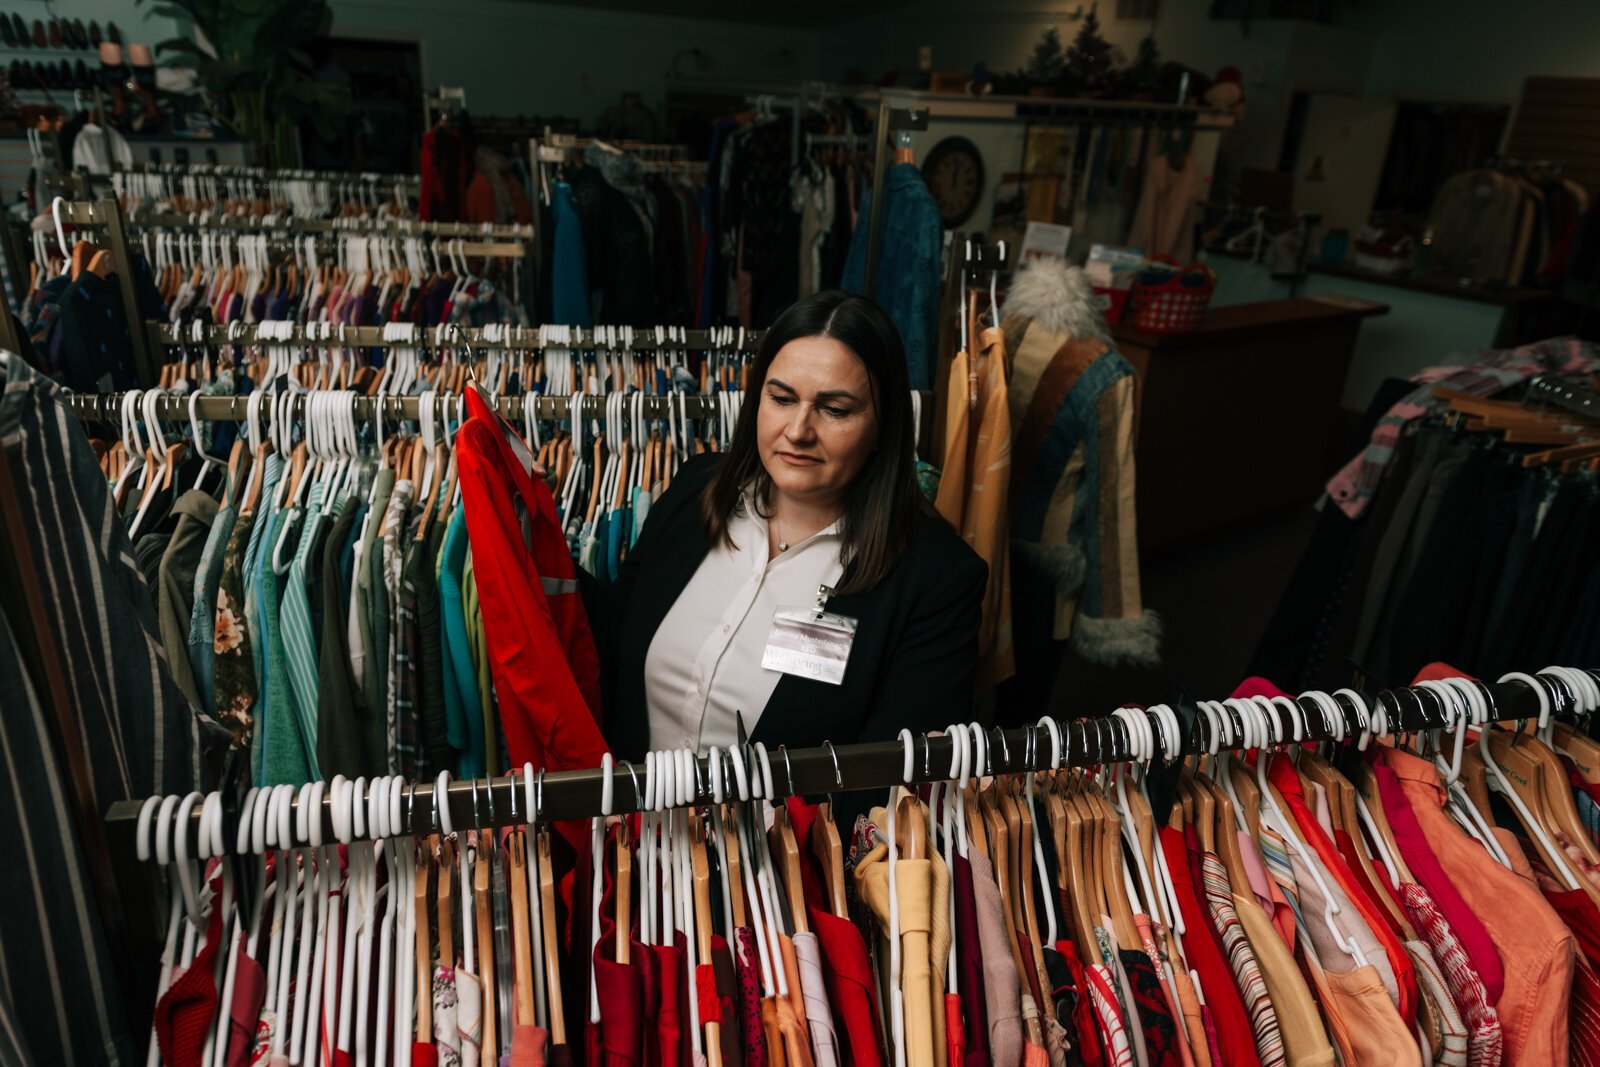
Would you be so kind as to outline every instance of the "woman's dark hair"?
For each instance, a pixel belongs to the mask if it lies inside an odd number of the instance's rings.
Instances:
[[[839,342],[860,361],[868,373],[870,396],[878,427],[878,444],[846,491],[841,523],[845,571],[836,592],[857,593],[878,585],[906,551],[914,535],[917,514],[928,507],[916,484],[913,417],[908,374],[901,337],[887,314],[871,300],[832,289],[802,299],[786,309],[763,335],[752,371],[749,395],[757,401],[742,405],[729,449],[701,497],[702,518],[711,542],[721,539],[732,546],[729,523],[745,486],[753,484],[758,507],[770,507],[771,480],[761,460],[757,436],[758,409],[769,369],[778,352],[793,340],[826,336]]]

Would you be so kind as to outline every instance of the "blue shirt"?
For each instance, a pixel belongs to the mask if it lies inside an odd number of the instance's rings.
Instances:
[[[883,308],[897,327],[904,345],[911,389],[929,391],[936,362],[937,316],[942,284],[941,269],[943,230],[938,208],[915,164],[903,163],[892,166],[885,175],[885,206],[879,221],[879,243],[873,299]],[[864,296],[867,232],[871,214],[871,193],[863,198],[842,280],[843,290]]]

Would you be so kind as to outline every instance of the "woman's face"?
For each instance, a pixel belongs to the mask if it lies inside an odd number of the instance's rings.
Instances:
[[[841,498],[877,444],[878,420],[872,404],[870,382],[866,368],[847,347],[830,337],[810,337],[791,340],[777,353],[769,368],[759,401],[757,433],[762,463],[779,493],[825,504]]]

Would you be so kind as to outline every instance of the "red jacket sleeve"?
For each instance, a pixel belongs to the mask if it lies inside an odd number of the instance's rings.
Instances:
[[[598,767],[607,748],[598,726],[598,660],[576,588],[576,573],[559,526],[550,490],[514,465],[504,454],[499,427],[474,417],[461,429],[456,443],[458,472],[496,694],[509,754],[516,767],[526,762],[551,771]],[[527,507],[533,534],[532,550],[527,545],[515,501],[519,496]]]

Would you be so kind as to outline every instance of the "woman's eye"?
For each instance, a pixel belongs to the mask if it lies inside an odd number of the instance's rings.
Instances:
[[[777,394],[768,394],[768,399],[775,404],[782,406],[787,406],[791,405],[795,402],[794,398]]]
[[[829,406],[821,408],[825,414],[835,418],[842,418],[850,413],[846,410],[841,408]]]

